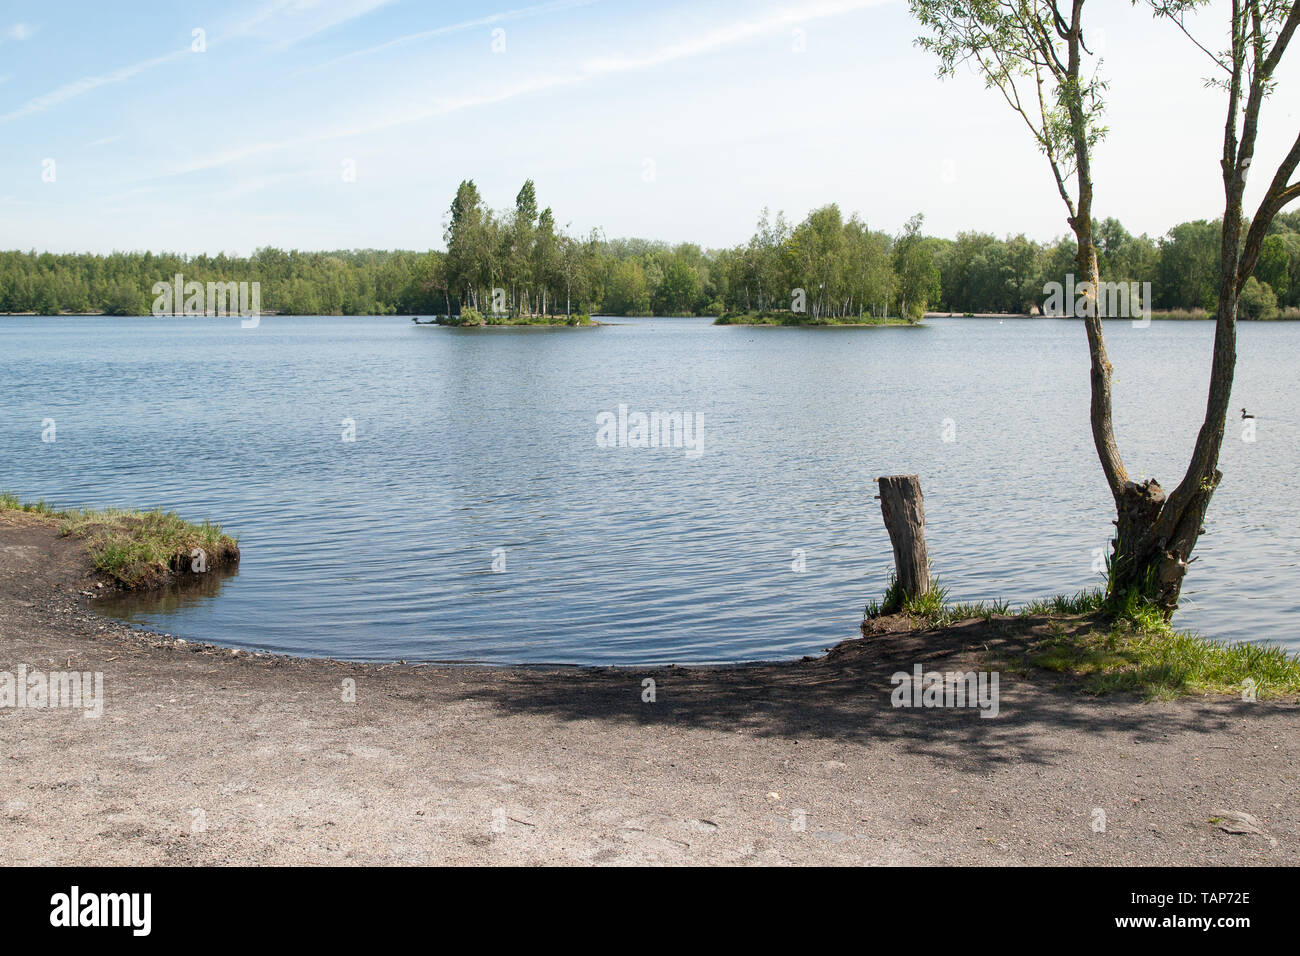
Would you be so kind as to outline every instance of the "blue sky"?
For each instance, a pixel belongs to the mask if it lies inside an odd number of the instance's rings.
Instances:
[[[1014,115],[973,76],[936,80],[933,59],[911,44],[917,32],[902,0],[789,0],[785,2],[566,0],[479,3],[402,0],[245,0],[235,3],[5,0],[0,12],[0,247],[62,251],[133,249],[246,253],[261,245],[301,248],[440,248],[444,214],[459,180],[473,177],[492,206],[507,207],[526,176],[536,180],[539,200],[574,230],[731,246],[747,238],[763,205],[796,218],[832,200],[890,232],[919,210],[936,235],[974,228],[1049,238],[1067,229],[1046,167]],[[1096,170],[1099,215],[1116,215],[1134,230],[1159,234],[1181,219],[1216,216],[1223,203],[1215,156],[1221,136],[1222,96],[1199,82],[1209,69],[1174,32],[1118,0],[1097,0],[1112,107]],[[1293,63],[1266,113],[1257,172],[1286,151],[1298,123]]]

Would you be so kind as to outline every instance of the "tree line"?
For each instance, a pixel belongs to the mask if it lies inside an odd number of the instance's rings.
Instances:
[[[511,208],[495,211],[485,203],[472,179],[458,186],[444,229],[445,252],[358,250],[315,252],[261,248],[248,257],[115,252],[105,255],[0,251],[0,312],[149,314],[153,284],[183,274],[187,282],[260,282],[263,311],[293,314],[455,314],[468,307],[489,314],[640,316],[802,311],[814,318],[918,317],[927,310],[960,313],[1031,313],[1042,306],[1045,285],[1076,271],[1076,241],[1071,235],[1045,244],[1025,237],[962,231],[954,240],[923,235],[923,218],[914,215],[897,234],[871,229],[856,213],[846,218],[835,203],[813,210],[796,225],[763,209],[751,239],[732,248],[705,249],[697,244],[606,238],[598,230],[578,237],[559,225],[550,207],[539,209],[534,182],[526,180]],[[1157,238],[1129,233],[1117,219],[1109,218],[1093,223],[1101,275],[1114,282],[1150,282],[1156,310],[1215,311],[1221,221],[1182,222]],[[1238,307],[1242,318],[1267,319],[1300,307],[1300,211],[1275,217]]]

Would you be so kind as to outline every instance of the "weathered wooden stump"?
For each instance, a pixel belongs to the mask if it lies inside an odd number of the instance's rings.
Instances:
[[[883,519],[892,543],[900,598],[904,599],[916,597],[929,592],[931,588],[929,564],[924,532],[925,521],[922,494],[918,475],[896,475],[877,478]]]

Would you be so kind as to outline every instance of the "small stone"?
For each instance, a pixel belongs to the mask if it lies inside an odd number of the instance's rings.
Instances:
[[[1262,824],[1258,819],[1247,813],[1237,811],[1217,810],[1213,812],[1214,822],[1222,831],[1232,834],[1263,834]]]

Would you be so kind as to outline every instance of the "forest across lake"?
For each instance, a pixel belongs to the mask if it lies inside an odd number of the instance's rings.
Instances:
[[[258,282],[264,311],[281,314],[459,314],[468,307],[478,314],[651,316],[757,314],[785,311],[834,320],[918,318],[927,311],[961,314],[1029,314],[1042,310],[1049,285],[1069,283],[1075,271],[1076,242],[1071,235],[1043,243],[1020,234],[1001,238],[974,230],[949,238],[927,236],[922,216],[913,216],[897,234],[872,228],[857,213],[846,217],[835,203],[813,210],[797,225],[764,209],[748,242],[722,249],[633,238],[609,239],[598,229],[577,236],[560,226],[550,207],[541,208],[531,179],[505,210],[493,210],[469,180],[461,183],[447,215],[443,251],[360,249],[310,252],[264,247],[247,256],[114,251],[110,255],[0,251],[0,313],[146,315],[153,309],[152,287],[180,273],[199,283]],[[1174,225],[1162,236],[1131,235],[1116,218],[1103,218],[1094,227],[1101,279],[1119,284],[1151,283],[1151,308],[1174,317],[1209,317],[1215,309],[1220,224],[1201,219]],[[1237,311],[1241,319],[1300,318],[1300,215],[1300,211],[1276,215]]]

